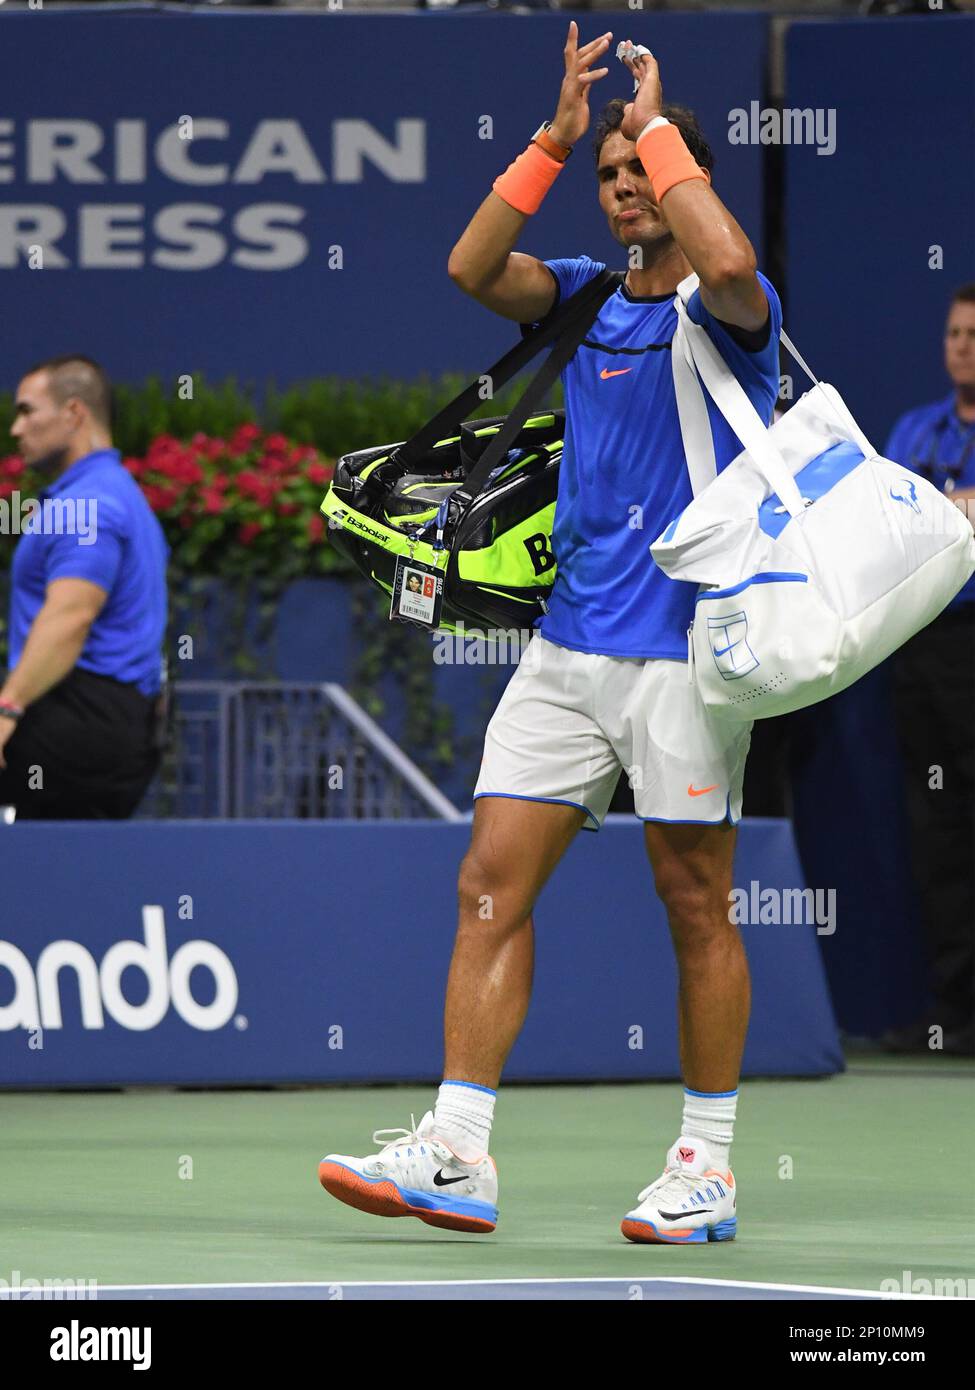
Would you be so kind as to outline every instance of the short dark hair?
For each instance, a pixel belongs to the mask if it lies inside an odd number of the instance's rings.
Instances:
[[[957,303],[975,303],[975,282],[970,282],[961,286],[955,290],[950,300],[949,309]]]
[[[87,406],[98,423],[111,430],[113,411],[112,387],[106,372],[96,361],[82,354],[70,354],[49,358],[32,366],[25,375],[43,372],[47,373],[50,392],[57,405],[62,405],[72,397],[79,399]]]
[[[670,103],[662,105],[661,114],[677,127],[696,163],[710,172],[714,164],[713,153],[694,113],[690,109]],[[604,107],[597,120],[593,145],[595,166],[597,170],[602,146],[608,136],[620,129],[627,101],[621,98],[614,98]]]

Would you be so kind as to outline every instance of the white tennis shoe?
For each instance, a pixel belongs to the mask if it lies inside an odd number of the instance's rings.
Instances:
[[[333,1196],[359,1210],[386,1217],[415,1216],[431,1226],[474,1233],[488,1233],[496,1229],[498,1185],[496,1165],[488,1154],[476,1164],[463,1164],[445,1142],[432,1134],[433,1112],[429,1110],[417,1127],[411,1115],[412,1130],[381,1130],[374,1133],[373,1142],[381,1146],[379,1152],[362,1158],[331,1153],[321,1160],[318,1171],[321,1185]]]
[[[736,1187],[732,1171],[720,1172],[713,1162],[706,1144],[698,1139],[681,1136],[668,1151],[664,1173],[638,1194],[639,1205],[625,1215],[620,1230],[630,1241],[646,1243],[702,1243],[735,1239],[736,1232]]]

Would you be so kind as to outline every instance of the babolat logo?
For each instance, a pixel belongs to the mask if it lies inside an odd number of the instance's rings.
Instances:
[[[528,552],[535,574],[539,575],[551,569],[556,563],[555,556],[550,546],[550,537],[543,532],[525,538],[523,542]]]
[[[77,978],[82,1026],[86,1029],[104,1029],[106,1012],[120,1027],[133,1031],[147,1031],[159,1025],[171,1006],[189,1027],[209,1032],[224,1026],[233,1017],[238,998],[238,980],[231,960],[215,943],[203,940],[186,941],[169,957],[162,906],[144,906],[142,910],[144,940],[119,940],[107,950],[99,967],[90,951],[78,941],[54,940],[39,953],[35,969],[25,954],[11,942],[0,940],[0,971],[7,970],[14,979],[14,999],[0,1007],[0,1032],[15,1029],[59,1029],[63,1027],[60,982],[63,971],[72,970]],[[120,987],[124,971],[141,970],[149,989],[142,1003],[129,1003]],[[190,989],[191,973],[198,968],[209,970],[215,986],[214,998],[207,1004],[198,1003]]]
[[[354,513],[350,513],[341,518],[344,525],[348,528],[372,537],[381,542],[388,541],[390,532],[370,526]]]

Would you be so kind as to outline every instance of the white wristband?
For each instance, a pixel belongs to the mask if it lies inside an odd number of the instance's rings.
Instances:
[[[637,144],[644,134],[651,130],[663,125],[669,125],[671,121],[661,115],[657,115],[648,122],[638,136],[636,142]]]

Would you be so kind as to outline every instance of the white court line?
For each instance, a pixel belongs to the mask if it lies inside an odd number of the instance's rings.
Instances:
[[[933,1299],[938,1295],[884,1293],[876,1289],[854,1289],[829,1286],[790,1284],[737,1280],[708,1279],[701,1277],[634,1275],[626,1276],[520,1277],[475,1279],[353,1280],[339,1278],[315,1281],[284,1280],[278,1281],[162,1284],[158,1283],[113,1285],[97,1283],[98,1290],[110,1291],[241,1289],[358,1287],[461,1287],[468,1286],[613,1283],[630,1284],[636,1282],[690,1284],[720,1287],[762,1289],[806,1293],[852,1295],[884,1300],[895,1299]]]

